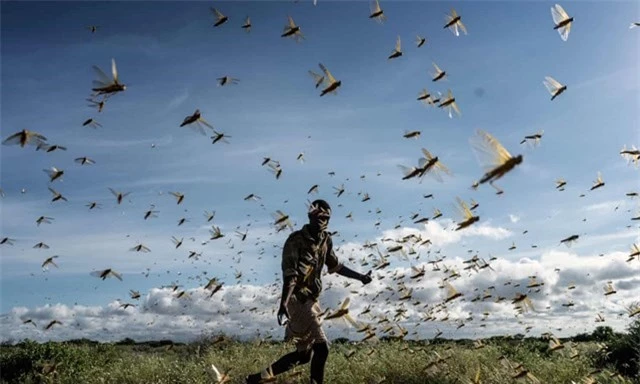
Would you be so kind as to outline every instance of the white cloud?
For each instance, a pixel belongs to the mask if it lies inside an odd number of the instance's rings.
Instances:
[[[520,217],[516,215],[510,214],[509,213],[509,218],[511,222],[512,223],[516,223],[520,221]]]
[[[511,236],[512,232],[502,227],[494,227],[487,223],[475,224],[460,231],[454,231],[453,221],[449,219],[445,219],[438,221],[428,221],[423,227],[423,229],[406,227],[384,231],[381,238],[389,237],[398,239],[411,234],[420,235],[422,239],[430,239],[434,247],[441,247],[459,242],[464,237],[483,237],[495,240],[500,240]]]
[[[426,267],[426,276],[416,280],[410,279],[412,271],[407,265],[388,268],[374,273],[374,281],[365,288],[358,282],[334,275],[326,275],[324,279],[325,288],[320,301],[322,308],[336,308],[347,296],[351,298],[350,311],[358,321],[374,325],[382,317],[393,319],[398,310],[405,310],[405,316],[397,321],[410,331],[410,338],[432,338],[438,328],[445,332],[444,337],[480,337],[509,333],[525,333],[525,326],[532,326],[532,335],[550,331],[560,335],[588,331],[598,325],[593,321],[597,313],[602,313],[607,321],[603,324],[622,331],[628,321],[623,309],[640,297],[637,281],[640,264],[625,262],[626,254],[617,252],[600,257],[561,251],[548,251],[538,259],[496,260],[490,263],[493,269],[467,270],[461,257],[447,257],[440,265],[441,272],[432,271],[432,265],[415,260],[415,267]],[[113,301],[101,306],[91,306],[54,304],[32,308],[16,307],[0,319],[3,341],[29,338],[37,340],[59,340],[85,337],[98,340],[117,340],[129,337],[138,340],[169,338],[176,340],[192,340],[205,333],[222,333],[246,339],[255,338],[259,329],[262,337],[269,334],[278,340],[284,331],[276,325],[275,312],[281,288],[277,285],[233,284],[226,285],[210,299],[202,286],[180,287],[175,291],[170,288],[151,288],[139,301],[131,300]],[[461,277],[449,281],[464,296],[436,310],[445,297],[445,292],[437,287],[446,275],[445,269],[458,271]],[[344,337],[358,339],[362,336],[339,321],[326,321],[325,325],[329,338]],[[533,302],[534,311],[518,317],[510,302],[516,292],[527,293]],[[411,300],[400,302],[398,289],[400,282],[413,291]],[[602,287],[611,279],[618,292],[609,298],[603,295]],[[448,315],[449,321],[419,322],[430,309],[438,320]],[[533,274],[542,283],[539,292],[525,287]],[[494,286],[490,300],[474,300],[490,286]],[[43,327],[54,319],[64,323],[44,332]],[[488,312],[492,327],[483,328],[483,312]],[[364,308],[373,303],[370,315],[360,315]],[[124,309],[119,306],[129,301],[137,306]],[[186,298],[177,298],[177,293],[184,289],[187,293]],[[31,318],[38,327],[21,322]],[[576,284],[576,290],[567,290],[569,283]],[[461,320],[466,324],[463,328],[455,330]],[[505,299],[499,303],[494,302],[499,296]],[[573,301],[574,307],[561,306]]]

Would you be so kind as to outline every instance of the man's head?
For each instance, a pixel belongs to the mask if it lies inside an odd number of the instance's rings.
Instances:
[[[328,203],[324,200],[318,199],[311,203],[309,207],[308,215],[309,221],[310,226],[320,231],[323,231],[327,229],[331,214],[331,209]]]

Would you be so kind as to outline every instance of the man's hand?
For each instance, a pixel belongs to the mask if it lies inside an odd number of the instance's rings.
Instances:
[[[285,317],[287,321],[288,321],[290,317],[289,312],[284,302],[281,302],[280,307],[277,314],[278,324],[281,326],[286,324],[286,322],[281,318]]]
[[[371,271],[369,271],[366,275],[362,275],[361,279],[360,279],[363,284],[364,285],[365,285],[369,284],[372,280],[371,275]]]

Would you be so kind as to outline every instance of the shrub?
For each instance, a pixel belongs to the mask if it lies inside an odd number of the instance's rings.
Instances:
[[[607,340],[606,344],[608,348],[608,352],[603,356],[596,360],[596,364],[601,367],[608,365],[614,366],[616,370],[627,377],[636,378],[640,378],[640,319],[636,319],[627,327],[627,333],[616,337],[612,337]]]

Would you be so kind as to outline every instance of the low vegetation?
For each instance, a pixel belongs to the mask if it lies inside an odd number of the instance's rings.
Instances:
[[[615,333],[608,327],[598,327],[593,333],[560,340],[564,347],[555,351],[549,351],[549,341],[541,338],[526,338],[521,335],[484,339],[481,344],[472,340],[442,340],[420,341],[383,339],[375,343],[353,343],[343,339],[334,340],[327,367],[326,383],[447,383],[474,383],[478,370],[481,383],[514,383],[516,375],[526,369],[531,375],[520,382],[541,383],[640,383],[640,320],[636,320],[624,334]],[[231,383],[241,383],[244,376],[262,369],[275,358],[291,350],[293,346],[278,342],[242,342],[221,336],[212,336],[193,343],[183,344],[164,341],[141,343],[128,339],[115,343],[99,343],[88,340],[40,343],[26,341],[11,345],[5,343],[0,350],[0,383],[119,383],[216,383],[211,364],[223,372],[230,371]],[[278,377],[277,383],[308,383],[308,365]]]

